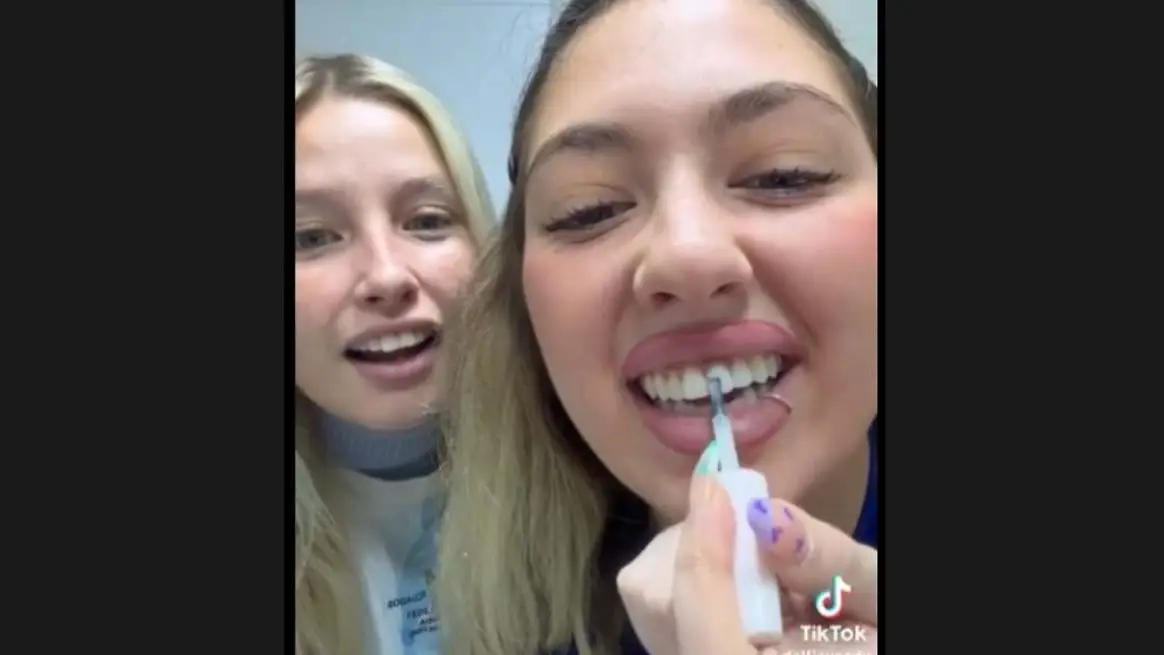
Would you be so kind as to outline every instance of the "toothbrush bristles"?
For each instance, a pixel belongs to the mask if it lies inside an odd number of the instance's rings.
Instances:
[[[721,380],[713,377],[708,379],[709,397],[711,406],[713,411],[713,415],[724,414],[724,406]]]

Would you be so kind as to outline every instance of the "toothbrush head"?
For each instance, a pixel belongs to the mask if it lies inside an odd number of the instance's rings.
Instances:
[[[721,380],[715,377],[708,378],[709,397],[713,416],[721,415],[725,415],[724,399]]]
[[[708,379],[709,397],[712,410],[711,415],[711,425],[716,454],[718,458],[720,471],[730,471],[739,467],[733,431],[730,421],[725,409],[722,381],[716,378],[712,377]]]

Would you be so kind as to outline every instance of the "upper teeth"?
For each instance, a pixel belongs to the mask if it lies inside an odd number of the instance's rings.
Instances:
[[[709,396],[707,378],[714,377],[719,379],[724,393],[775,378],[780,371],[781,361],[777,355],[757,356],[720,363],[715,363],[701,370],[693,367],[684,368],[680,371],[671,371],[647,374],[639,378],[639,383],[646,394],[654,400],[697,400]]]
[[[361,351],[389,353],[416,345],[427,339],[429,335],[423,332],[411,332],[406,332],[381,336],[362,343],[353,349]]]

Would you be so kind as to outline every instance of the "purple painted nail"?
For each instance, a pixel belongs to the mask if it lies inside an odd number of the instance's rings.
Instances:
[[[797,539],[795,547],[795,555],[803,555],[805,549],[806,541],[805,537],[802,536]]]
[[[786,505],[783,509],[783,512],[786,519],[790,522],[795,521],[794,517],[789,508]]]
[[[747,516],[749,524],[761,545],[766,546],[771,546],[778,540],[783,532],[783,527],[774,525],[772,510],[769,499],[765,498],[760,498],[749,502]]]

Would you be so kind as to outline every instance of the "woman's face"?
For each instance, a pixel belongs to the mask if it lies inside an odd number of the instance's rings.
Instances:
[[[440,351],[440,326],[470,270],[473,250],[460,206],[437,148],[423,125],[410,114],[386,103],[330,96],[298,118],[296,129],[295,176],[295,374],[297,387],[320,407],[342,418],[373,428],[404,427],[414,423],[439,400],[433,370]]]
[[[863,451],[865,433],[877,409],[877,163],[840,81],[823,52],[767,2],[756,0],[629,0],[618,4],[585,27],[565,50],[545,87],[531,126],[523,283],[531,320],[555,390],[583,438],[615,476],[671,521],[685,514],[688,482],[699,453],[711,438],[706,397],[709,371],[732,388],[729,406],[742,464],[765,473],[773,495],[797,501]],[[770,392],[784,397],[794,410],[763,396]]]

